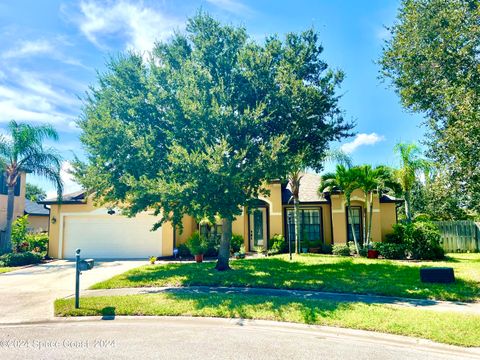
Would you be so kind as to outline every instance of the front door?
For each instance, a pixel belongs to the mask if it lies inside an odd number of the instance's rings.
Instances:
[[[266,208],[256,208],[251,211],[249,220],[250,226],[250,251],[254,251],[256,248],[260,247],[265,249],[267,246],[267,215]]]

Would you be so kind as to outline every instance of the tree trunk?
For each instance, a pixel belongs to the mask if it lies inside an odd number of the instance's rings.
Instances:
[[[406,218],[408,222],[411,222],[410,202],[410,193],[409,191],[405,191],[405,212]]]
[[[11,241],[12,229],[14,213],[14,186],[9,186],[8,189],[7,212],[7,214],[4,245],[3,249],[3,252],[11,252],[12,250],[12,245]]]
[[[370,205],[369,214],[368,233],[368,244],[370,247],[371,243],[371,240],[372,236],[371,231],[372,227],[373,215],[373,192],[371,192],[370,195]]]
[[[220,271],[230,270],[229,264],[230,252],[230,243],[232,236],[232,219],[223,218],[222,221],[222,234],[221,238],[217,263],[215,268]]]
[[[300,253],[300,217],[299,200],[298,196],[294,196],[294,218],[295,238],[295,253],[298,254]]]
[[[353,217],[353,215],[351,211],[350,201],[348,199],[347,204],[348,210],[348,214],[350,219],[350,223],[352,234],[354,241],[355,247],[358,255],[360,252],[358,241],[356,237],[355,230],[353,223],[351,220]]]

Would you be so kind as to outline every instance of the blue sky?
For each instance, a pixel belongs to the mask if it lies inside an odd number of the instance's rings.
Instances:
[[[260,41],[268,34],[299,31],[313,26],[319,33],[324,49],[324,58],[331,67],[342,69],[347,75],[341,89],[343,94],[341,105],[348,119],[355,120],[357,136],[335,145],[350,153],[355,163],[362,163],[395,165],[396,161],[392,149],[397,141],[420,141],[424,133],[420,117],[403,110],[395,93],[378,79],[378,66],[375,62],[380,56],[383,42],[388,35],[384,27],[393,23],[399,2],[394,0],[344,1],[319,0],[273,1],[262,0],[144,1],[123,0],[119,1],[45,1],[7,0],[0,3],[0,131],[4,131],[6,123],[11,119],[33,123],[52,123],[60,132],[60,143],[53,144],[65,158],[63,175],[67,192],[79,189],[68,174],[69,162],[74,153],[81,157],[83,152],[78,138],[80,133],[74,124],[81,111],[81,99],[89,85],[95,84],[97,70],[102,72],[106,60],[110,55],[130,49],[147,52],[155,40],[167,40],[174,30],[182,30],[188,17],[201,7],[222,21],[245,26],[252,37]],[[41,185],[52,194],[52,187],[41,180],[30,176],[28,181]]]

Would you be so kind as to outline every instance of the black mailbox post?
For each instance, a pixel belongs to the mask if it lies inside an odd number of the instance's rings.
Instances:
[[[81,260],[80,258],[80,254],[81,250],[80,249],[76,249],[76,274],[75,295],[75,308],[79,309],[79,298],[80,278],[81,272],[84,271],[91,270],[94,266],[94,261],[93,259],[89,259]]]

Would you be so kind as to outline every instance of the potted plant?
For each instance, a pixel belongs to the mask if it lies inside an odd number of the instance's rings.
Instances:
[[[367,254],[367,258],[373,259],[377,259],[378,258],[380,253],[379,252],[375,247],[376,246],[372,246],[368,249]]]
[[[207,247],[207,243],[205,238],[196,231],[189,237],[185,244],[189,250],[194,256],[196,262],[199,263],[203,262],[203,256]]]
[[[151,265],[155,264],[157,258],[155,256],[151,256],[149,259],[150,264],[153,264]]]
[[[245,248],[243,244],[240,247],[239,251],[235,252],[234,253],[234,257],[237,259],[241,259],[245,258]]]

